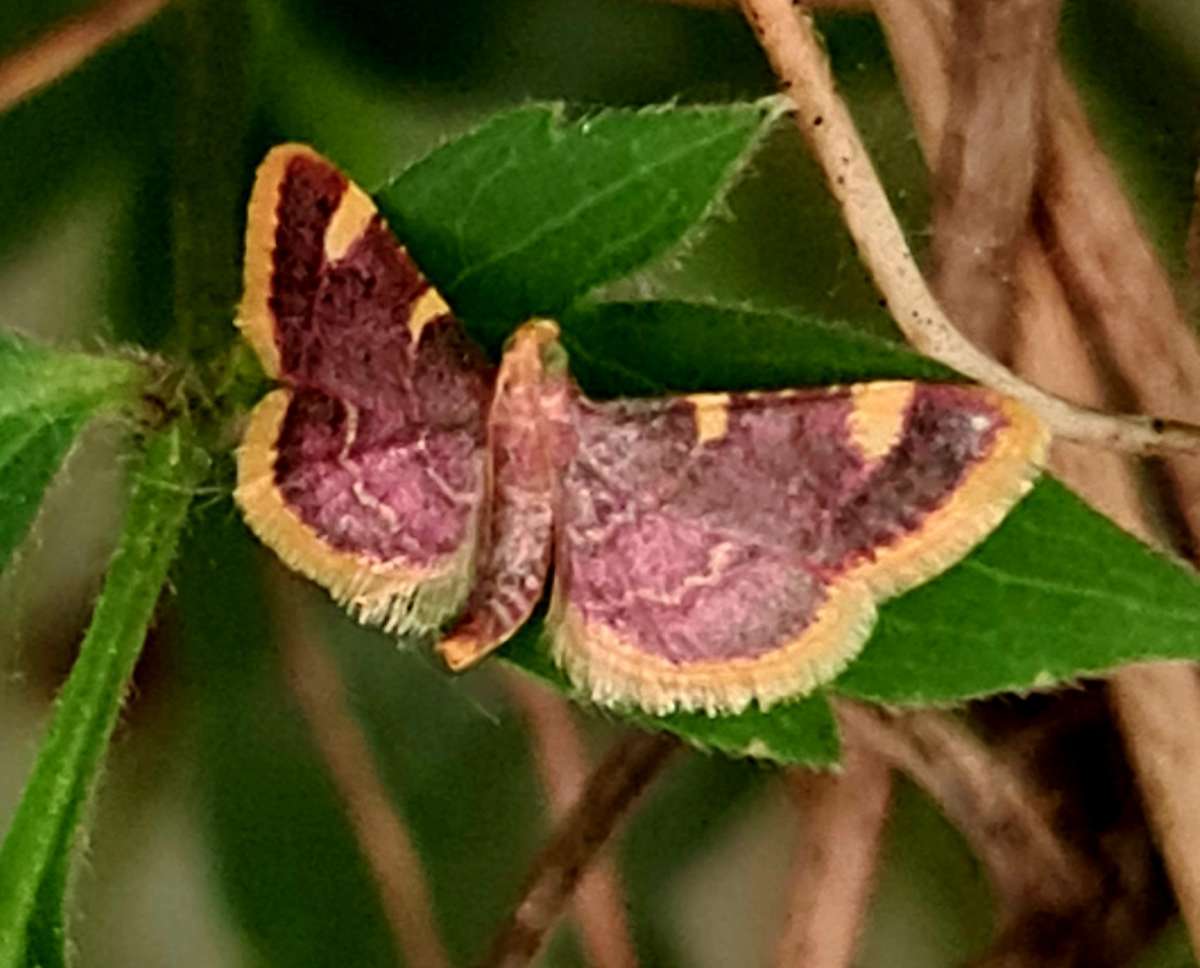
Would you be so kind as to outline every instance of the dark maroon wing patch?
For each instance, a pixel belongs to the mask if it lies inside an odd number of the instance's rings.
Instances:
[[[260,167],[249,207],[244,295],[237,322],[269,374],[282,384],[254,409],[239,454],[237,499],[251,528],[291,566],[322,583],[361,619],[395,631],[435,629],[462,609],[472,584],[485,488],[485,428],[492,370],[363,193],[321,156],[301,145],[274,148]]]
[[[578,439],[562,483],[551,617],[555,655],[574,680],[601,703],[630,704],[658,713],[681,709],[729,712],[802,694],[833,677],[862,646],[874,624],[876,603],[927,580],[957,562],[994,527],[1031,484],[1043,458],[1047,435],[1037,419],[1010,399],[980,388],[891,382],[822,390],[762,394],[700,395],[658,401],[576,402],[571,419]]]

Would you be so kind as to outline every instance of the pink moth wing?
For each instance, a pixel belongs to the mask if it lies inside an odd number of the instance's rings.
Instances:
[[[248,211],[244,294],[237,321],[269,375],[281,384],[254,409],[239,452],[236,498],[251,529],[290,565],[323,585],[361,620],[395,631],[437,629],[461,610],[472,587],[486,485],[486,414],[493,381],[492,369],[379,216],[369,198],[326,160],[302,145],[273,148],[259,168]]]
[[[271,152],[260,168],[249,211],[245,294],[238,322],[270,375],[282,383],[253,412],[239,455],[238,501],[252,529],[294,567],[325,585],[361,619],[394,630],[442,631],[439,652],[454,670],[470,666],[511,636],[533,612],[553,561],[554,583],[548,626],[554,657],[578,687],[598,702],[663,713],[678,709],[728,713],[801,695],[834,677],[862,646],[875,622],[876,604],[950,568],[990,532],[1028,489],[1043,463],[1048,434],[1035,416],[1009,398],[978,387],[893,381],[822,389],[594,402],[571,382],[554,323],[533,320],[515,333],[495,374],[361,191],[309,148],[285,145]]]
[[[1038,418],[1011,399],[978,387],[894,381],[771,393],[703,394],[664,400],[573,401],[570,418],[575,444],[563,475],[556,517],[555,581],[549,619],[554,657],[600,703],[633,705],[658,714],[678,709],[736,713],[754,701],[763,707],[804,693],[833,678],[862,647],[875,623],[876,604],[930,579],[954,564],[991,532],[1031,485],[1043,460],[1048,437]]]

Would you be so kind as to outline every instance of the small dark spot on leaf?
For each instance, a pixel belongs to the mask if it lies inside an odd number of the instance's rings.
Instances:
[[[814,127],[820,126],[823,122],[823,116],[818,115],[814,118],[813,123]]]

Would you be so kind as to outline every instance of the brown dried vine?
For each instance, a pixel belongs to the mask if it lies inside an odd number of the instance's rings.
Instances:
[[[1048,71],[1045,148],[1038,152],[1045,160],[1038,177],[1037,225],[1029,228],[1018,249],[1016,310],[1009,338],[1017,370],[1053,391],[1098,407],[1125,401],[1108,390],[1111,374],[1140,405],[1179,415],[1200,413],[1200,348],[1175,299],[1171,287],[1107,159],[1091,134],[1075,93],[1055,60]],[[1169,664],[1122,669],[1112,677],[1113,704],[1185,917],[1195,940],[1200,940],[1200,824],[1192,807],[1200,792],[1200,682],[1191,666]],[[1100,449],[1057,443],[1051,468],[1104,512],[1153,544],[1165,541],[1146,508],[1136,468],[1119,456]],[[895,41],[892,46],[929,157],[946,114],[944,88],[924,80],[945,63],[952,13],[941,0],[926,0],[907,9],[922,8],[936,44],[918,53]],[[1172,500],[1184,511],[1177,517],[1190,531],[1183,544],[1195,548],[1200,483],[1195,460],[1176,457],[1169,463]],[[893,40],[905,30],[899,5],[887,3],[880,10],[881,21]],[[1166,696],[1175,714],[1163,716]]]
[[[583,791],[589,766],[587,754],[567,701],[514,670],[505,675],[505,686],[528,724],[536,757],[539,776],[549,802],[551,818],[556,823],[563,820]],[[584,874],[575,892],[573,908],[583,947],[592,968],[636,968],[637,958],[631,938],[619,870],[611,856],[602,854]]]
[[[109,0],[77,16],[64,20],[32,44],[19,50],[0,62],[0,111],[6,111],[72,71],[107,44],[137,28],[150,19],[166,5],[167,0]]]
[[[619,739],[594,771],[580,797],[536,859],[520,899],[498,933],[480,968],[521,968],[533,960],[572,895],[583,874],[640,794],[678,748],[679,742],[665,733],[637,733]]]
[[[1013,285],[1019,244],[1028,227],[1037,168],[1044,91],[1055,42],[1059,3],[1048,0],[1018,0],[1006,3],[959,3],[954,7],[954,41],[949,62],[950,101],[936,160],[930,277],[933,289],[946,312],[976,344],[1003,362],[1010,348]]]
[[[1200,450],[1200,426],[1167,418],[1109,414],[1072,404],[1025,381],[972,344],[951,323],[925,281],[848,110],[837,93],[829,63],[815,35],[810,11],[787,0],[740,0],[744,12],[795,107],[795,121],[825,173],[827,182],[862,257],[904,334],[917,349],[976,380],[1019,399],[1038,413],[1057,436],[1100,444],[1145,455],[1176,451],[1194,453]]]
[[[308,725],[313,740],[346,811],[360,851],[378,888],[381,904],[398,955],[404,963],[425,968],[448,968],[451,964],[439,936],[420,856],[382,781],[369,743],[350,708],[340,673],[334,661],[291,620],[282,620],[281,655],[287,682]],[[295,605],[286,585],[294,580],[276,568],[272,572],[274,610],[279,616],[295,614]]]
[[[792,892],[785,927],[775,949],[777,968],[850,968],[875,881],[876,869],[892,791],[892,765],[852,737],[844,735],[840,772],[788,771],[787,782],[798,813],[797,842],[793,851]]]
[[[1009,356],[1019,371],[1049,390],[1092,406],[1106,407],[1129,402],[1112,395],[1106,375],[1119,372],[1134,402],[1160,413],[1193,418],[1200,412],[1196,340],[1182,317],[1167,280],[1103,154],[1091,136],[1075,96],[1044,38],[1046,20],[1037,21],[1034,41],[1024,46],[1015,34],[1000,34],[965,51],[963,41],[978,40],[979,18],[1008,18],[1008,29],[1018,30],[1022,17],[1046,17],[1048,12],[1017,4],[952,6],[944,0],[876,0],[875,6],[888,38],[927,158],[938,160],[940,176],[972,169],[965,154],[974,150],[980,170],[1011,167],[1022,176],[1005,186],[1006,205],[989,214],[1001,224],[964,232],[945,220],[954,207],[942,196],[940,229],[950,235],[940,247],[953,258],[954,241],[982,239],[975,291],[966,285],[946,294],[958,320],[978,342]],[[1191,667],[1159,666],[1124,669],[1114,677],[1112,691],[1123,732],[1186,919],[1200,940],[1198,893],[1200,886],[1200,818],[1187,807],[1200,797],[1200,683]],[[1131,463],[1109,450],[1058,440],[1051,465],[1099,507],[1147,539],[1155,538]],[[746,0],[743,4],[800,109],[798,120],[811,143],[817,140],[804,121],[815,99],[837,97],[804,17],[774,33],[764,27],[763,16],[786,17],[777,3]],[[877,246],[872,259],[870,236],[882,226],[885,243],[894,225],[877,211],[847,188],[843,170],[850,155],[813,145],[852,228],[855,214],[863,236],[855,235],[893,308],[898,308],[890,283],[912,297]],[[1177,458],[1169,479],[1186,522],[1200,512],[1195,461]],[[1016,964],[1029,957],[1031,931],[1018,931],[999,947],[988,964]],[[1037,75],[1046,78],[1048,145],[1039,151],[1035,140],[1037,91],[1026,82]],[[1006,126],[988,124],[988,101],[1000,100],[1015,87],[1014,116]],[[968,251],[956,270],[942,265],[941,285],[973,272],[976,253]],[[1034,206],[1041,239],[1025,219],[1030,207],[1023,197],[1035,172],[1039,196]],[[971,57],[995,46],[1008,52],[1008,62],[973,65]],[[1109,925],[1120,922],[1128,902],[1111,898]],[[1095,328],[1095,349],[1080,330],[1077,313]],[[930,352],[925,337],[899,318],[916,345]],[[854,150],[862,148],[852,130],[844,136]],[[1164,715],[1166,695],[1178,716]],[[1002,244],[989,250],[988,231]],[[980,86],[982,76],[991,74],[990,90]],[[954,181],[937,190],[952,195]],[[873,177],[868,160],[859,173]]]

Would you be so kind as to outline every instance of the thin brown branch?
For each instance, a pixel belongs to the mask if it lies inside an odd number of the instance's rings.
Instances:
[[[1122,669],[1110,679],[1110,695],[1146,810],[1160,845],[1180,906],[1196,940],[1200,907],[1200,839],[1194,808],[1200,797],[1200,681],[1190,665],[1160,664]],[[1076,445],[1056,444],[1050,467],[1069,485],[1132,532],[1150,541],[1162,540],[1146,510],[1133,469],[1118,455]],[[1067,312],[1040,314],[1041,325],[1022,328],[1015,361],[1020,370],[1062,392],[1093,400],[1104,399],[1102,382]],[[1062,296],[1059,288],[1043,259],[1023,272],[1028,300],[1044,307]],[[1038,285],[1058,296],[1038,294]],[[1029,318],[1027,313],[1018,313],[1018,320]]]
[[[1200,414],[1200,346],[1176,299],[1169,279],[1141,228],[1112,167],[1092,136],[1079,101],[1060,70],[1052,78],[1050,108],[1053,118],[1046,171],[1041,185],[1046,230],[1056,267],[1074,304],[1093,322],[1096,340],[1139,405],[1184,418]],[[1200,813],[1195,807],[1200,791],[1200,683],[1192,666],[1166,665],[1160,667],[1123,669],[1113,677],[1111,695],[1146,808],[1195,949],[1200,950]],[[1200,461],[1177,456],[1166,462],[1169,498],[1185,531],[1183,543],[1194,563],[1200,546]]]
[[[281,652],[287,679],[349,818],[360,849],[380,893],[382,907],[402,963],[419,968],[449,968],[450,963],[437,931],[420,857],[381,780],[367,739],[351,711],[338,668],[325,651],[306,636],[294,620],[282,622]],[[275,574],[278,615],[293,615],[296,608],[284,583],[291,579]]]
[[[1094,342],[1110,357],[1139,407],[1179,419],[1193,419],[1200,414],[1200,346],[1175,297],[1172,285],[1122,189],[1117,175],[1092,134],[1078,97],[1060,68],[1051,77],[1048,107],[1051,119],[1044,171],[1039,183],[1044,217],[1040,220],[1055,267],[1078,314],[1092,326]],[[1188,542],[1194,550],[1200,533],[1200,460],[1174,459],[1167,466],[1181,515],[1193,537]]]
[[[552,819],[557,823],[562,821],[583,792],[589,767],[589,758],[567,702],[515,671],[510,671],[504,682],[529,725],[542,787],[547,793]],[[608,852],[603,852],[581,878],[572,906],[588,961],[595,968],[635,968],[637,960],[629,929],[624,895],[617,866]]]
[[[1192,933],[1193,943],[1200,947],[1200,824],[1194,805],[1200,801],[1200,683],[1192,666],[1173,664],[1123,668],[1110,679],[1110,695],[1142,795],[1142,801],[1160,845],[1180,907]],[[1163,542],[1145,508],[1134,472],[1118,455],[1076,445],[1055,445],[1050,467],[1074,489],[1129,530],[1152,542]],[[1015,360],[1022,371],[1063,392],[1077,394],[1084,399],[1103,399],[1102,384],[1077,333],[1042,313],[1043,326],[1023,328]],[[1025,271],[1026,285],[1036,285],[1034,272]]]
[[[1162,918],[1160,887],[1156,884],[1137,810],[1128,812],[1120,775],[1099,780],[1089,772],[1104,764],[1104,710],[1077,704],[1047,730],[1042,719],[1041,741],[1031,742],[1028,729],[1021,734],[1019,757],[996,746],[997,736],[985,743],[953,718],[940,713],[891,714],[843,700],[837,711],[846,740],[868,746],[928,793],[974,849],[991,881],[998,909],[999,935],[994,946],[973,968],[1113,968],[1124,965]],[[1087,767],[1075,768],[1080,737],[1101,743],[1088,751]],[[1087,790],[1087,803],[1062,799],[1063,792],[1080,789]]]
[[[1080,329],[1061,285],[1037,236],[1029,233],[1022,242],[1017,265],[1017,293],[1012,358],[1017,371],[1060,395],[1095,406],[1104,406],[1113,400],[1090,348]],[[1158,544],[1151,520],[1141,496],[1140,469],[1132,458],[1101,448],[1056,440],[1051,449],[1050,469],[1095,507],[1141,538]]]
[[[1059,838],[1035,789],[1017,771],[988,751],[970,732],[946,715],[932,712],[896,714],[844,700],[838,704],[838,718],[847,735],[904,772],[931,795],[951,822],[959,828],[987,869],[1003,915],[1009,919],[1028,908],[1059,915],[1075,911],[1092,899],[1093,872],[1087,861]]]
[[[1076,406],[1036,388],[981,351],[955,329],[934,298],[919,269],[846,106],[837,93],[828,61],[814,33],[810,12],[792,7],[790,0],[741,0],[741,5],[796,108],[796,122],[821,165],[848,228],[899,326],[917,349],[983,383],[1018,398],[1040,414],[1055,434],[1072,439],[1089,441],[1144,454],[1175,450],[1200,452],[1200,426],[1135,415],[1106,414]]]
[[[1074,313],[1065,303],[1068,299],[1079,313],[1096,316],[1097,344],[1126,379],[1139,406],[1186,420],[1200,414],[1200,351],[1194,333],[1175,300],[1169,278],[1158,261],[1108,161],[1092,136],[1078,99],[1058,64],[1053,64],[1047,76],[1046,137],[1038,183],[1049,245],[1025,244],[1022,257],[1035,281],[1022,284],[1031,291],[1045,293],[1048,268],[1040,265],[1048,248],[1070,292],[1053,282],[1057,291],[1049,308],[1034,299],[1028,317],[1016,326],[1018,342],[1038,339],[1049,318]],[[952,44],[953,7],[944,0],[875,0],[875,7],[895,59],[926,158],[939,159],[949,100],[947,50]],[[1061,355],[1051,350],[1064,339],[1065,327],[1055,326],[1056,335],[1048,339],[1050,362],[1037,373],[1018,367],[1021,374],[1052,391],[1095,408],[1112,405],[1091,350],[1077,334],[1067,338],[1075,349]],[[1057,385],[1062,366],[1085,369]],[[1036,367],[1046,352],[1026,352],[1025,364]]]
[[[950,104],[950,87],[946,51],[949,47],[948,26],[930,4],[904,0],[874,0],[873,7],[886,38],[901,85],[927,165],[941,156],[943,135]]]
[[[1096,407],[1105,407],[1113,403],[1061,285],[1031,225],[1017,249],[1012,358],[1017,371],[1039,385],[1065,398]],[[949,110],[948,70],[946,49],[952,41],[950,8],[937,0],[876,0],[876,10],[890,46],[926,159],[940,156],[942,133]],[[1052,448],[1051,469],[1098,508],[1130,530],[1151,541],[1151,526],[1142,504],[1131,460],[1106,449],[1058,440]]]
[[[810,8],[825,11],[852,12],[856,13],[867,12],[872,9],[871,0],[805,0],[804,5]],[[680,6],[710,9],[735,9],[738,5],[738,0],[654,0],[654,2],[668,3]]]
[[[954,20],[955,40],[949,62],[950,102],[936,165],[931,260],[932,286],[942,306],[976,344],[1002,360],[1010,344],[1012,293],[1018,245],[1027,228],[1035,180],[1046,77],[1053,53],[1059,7],[1057,0],[1014,0],[1004,3],[957,3]]]
[[[1058,279],[1032,226],[1028,222],[1016,249],[1013,321],[1009,351],[1015,370],[1035,384],[1069,400],[1102,409],[1113,404]],[[952,43],[952,10],[940,0],[875,0],[876,11],[888,42],[926,159],[941,157],[943,132],[950,109],[948,48]],[[1055,473],[1102,511],[1135,533],[1147,538],[1151,526],[1141,503],[1132,460],[1106,449],[1057,439],[1052,447],[1051,466]]]
[[[521,968],[532,961],[575,889],[583,873],[608,840],[641,791],[657,775],[679,743],[667,734],[634,732],[617,742],[593,773],[579,799],[535,861],[520,901],[502,926],[482,964],[482,968]]]
[[[1198,168],[1193,184],[1193,202],[1186,243],[1186,259],[1188,270],[1188,291],[1190,295],[1188,309],[1193,316],[1200,311],[1200,168]]]
[[[1110,324],[1139,340],[1141,332],[1122,321],[1121,312],[1159,330],[1153,359],[1127,353],[1128,337],[1104,349],[1115,352],[1114,366],[1131,382],[1156,380],[1163,367],[1178,366],[1172,346],[1180,346],[1184,361],[1193,358],[1194,339],[1181,323],[1164,274],[1158,267],[1108,166],[1090,134],[1061,72],[1056,67],[1047,128],[1053,144],[1058,183],[1082,181],[1078,196],[1056,188],[1054,179],[1043,185],[1043,201],[1059,231],[1059,264],[1075,270],[1066,274],[1074,292],[1091,284],[1100,288],[1082,303],[1109,308]],[[1133,765],[1193,937],[1199,939],[1200,831],[1195,810],[1200,784],[1200,686],[1191,668],[1160,666],[1123,670],[1114,676],[1111,693]],[[1082,337],[1071,305],[1036,236],[1027,234],[1018,253],[1014,364],[1019,372],[1052,391],[1096,407],[1113,402],[1096,360]],[[952,16],[940,1],[878,0],[877,10],[889,39],[927,157],[935,156],[946,112],[945,63]],[[1091,502],[1135,534],[1161,542],[1144,505],[1133,467],[1113,452],[1056,441],[1050,467]],[[928,30],[914,45],[905,13],[919,12]],[[1153,300],[1153,312],[1138,312],[1141,300]],[[1142,272],[1149,272],[1149,295],[1143,293]],[[1123,251],[1130,235],[1134,236],[1129,257]]]
[[[1200,771],[1197,750],[1200,734],[1200,680],[1193,665],[1163,663],[1124,669],[1110,681],[1111,695],[1130,759],[1136,773],[1144,807],[1150,817],[1194,950],[1200,951],[1200,837],[1196,815],[1200,797]]]
[[[1063,693],[981,704],[975,717],[987,723],[987,744],[1045,793],[1056,831],[1090,863],[1095,897],[1088,904],[1059,918],[1031,907],[1017,914],[980,959],[969,964],[977,968],[1126,968],[1159,931],[1175,907],[1151,841],[1128,762],[1123,755],[1121,739],[1101,688],[1090,686]]]
[[[886,822],[892,787],[891,769],[881,758],[853,743],[845,743],[840,774],[795,770],[787,777],[798,812],[798,838],[794,853],[791,900],[787,923],[777,948],[775,964],[780,968],[849,968],[854,962],[855,949],[874,885],[880,844]]]
[[[109,0],[78,16],[65,20],[27,47],[17,51],[0,62],[0,112],[8,110],[41,89],[69,73],[107,44],[136,28],[151,18],[166,4],[167,0]]]

